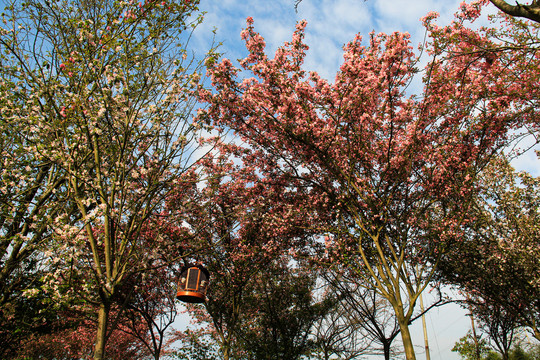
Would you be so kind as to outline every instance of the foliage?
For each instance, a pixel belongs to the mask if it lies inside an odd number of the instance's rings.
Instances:
[[[200,98],[210,106],[200,113],[200,118],[223,130],[231,128],[247,144],[245,157],[267,177],[291,179],[287,187],[293,191],[307,192],[312,199],[305,218],[318,223],[316,230],[325,237],[327,260],[341,264],[363,278],[366,283],[390,302],[397,317],[408,360],[415,358],[407,325],[413,316],[417,298],[431,280],[434,265],[450,245],[462,238],[462,229],[475,187],[476,174],[505,143],[507,131],[518,120],[510,101],[502,102],[491,94],[504,86],[499,75],[506,69],[497,63],[487,69],[476,55],[461,58],[449,57],[440,62],[435,56],[426,69],[422,96],[406,96],[405,89],[417,73],[417,58],[413,53],[406,34],[370,35],[367,46],[363,46],[360,35],[344,47],[344,62],[332,84],[315,73],[305,71],[302,67],[307,47],[302,40],[306,23],[299,23],[291,41],[279,48],[273,59],[266,56],[264,38],[254,30],[252,19],[248,19],[248,27],[241,33],[250,54],[240,62],[241,68],[254,77],[238,80],[239,71],[227,58],[209,68],[215,92],[200,90]],[[432,45],[434,55],[443,36],[442,32]]]
[[[213,284],[204,310],[199,306],[188,306],[189,314],[196,319],[197,329],[178,333],[177,338],[183,341],[181,353],[188,353],[193,355],[193,351],[198,352],[196,339],[202,341],[203,352],[219,353],[221,359],[299,359],[311,353],[315,346],[316,339],[311,336],[314,323],[327,313],[331,307],[329,301],[315,301],[313,294],[315,280],[309,272],[300,273],[273,262],[267,264],[265,271],[250,274],[250,280],[242,289],[242,296],[237,296],[233,299],[227,295],[234,295],[230,290],[221,288],[223,282]],[[234,308],[230,309],[232,300]]]
[[[459,340],[453,347],[452,351],[459,353],[459,354],[463,360],[473,360],[477,359],[475,344],[472,338],[470,330],[466,335]],[[538,345],[534,346],[523,347],[524,344],[516,343],[508,353],[507,355],[507,359],[512,360],[535,360],[539,358]],[[479,339],[479,348],[480,360],[499,360],[503,358],[500,354],[496,352],[490,347],[488,339],[484,338]]]
[[[314,344],[309,335],[315,322],[327,313],[329,302],[324,300],[315,303],[313,295],[315,280],[312,273],[281,269],[277,268],[265,273],[258,282],[247,309],[247,314],[255,314],[245,322],[246,326],[241,328],[239,334],[242,341],[242,347],[249,358],[264,359],[299,359],[310,353]]]
[[[166,265],[162,255],[177,247],[159,236],[152,238],[143,235],[152,219],[161,211],[164,198],[172,184],[190,176],[198,147],[201,128],[189,119],[195,102],[189,91],[198,80],[202,64],[188,59],[185,46],[190,33],[201,19],[196,17],[197,1],[82,1],[77,0],[49,1],[12,2],[5,9],[0,37],[2,52],[2,130],[16,134],[13,138],[14,157],[6,159],[2,185],[4,189],[16,180],[21,181],[22,189],[15,188],[13,193],[2,191],[18,209],[14,214],[2,215],[2,221],[8,219],[8,233],[1,246],[14,250],[22,243],[30,250],[47,235],[55,237],[44,251],[44,267],[49,269],[44,286],[30,290],[29,295],[43,290],[56,301],[79,297],[98,308],[95,358],[103,358],[107,336],[114,330],[114,322],[109,322],[110,310],[117,304],[122,307],[130,295],[125,286],[147,270]],[[34,227],[27,235],[24,229],[9,232],[22,224]],[[29,257],[25,256],[16,266],[22,266]],[[12,271],[8,275],[12,278],[17,275]]]
[[[156,360],[162,356],[171,353],[170,345],[167,340],[168,336],[172,331],[172,326],[176,319],[178,313],[176,307],[176,274],[174,266],[164,266],[147,272],[144,280],[137,279],[136,283],[128,283],[127,286],[132,286],[137,289],[130,298],[126,304],[123,316],[124,320],[122,330],[137,339]]]
[[[26,296],[19,290],[12,294],[12,300],[5,302],[0,308],[0,357],[4,359],[9,359],[18,358],[21,352],[28,344],[29,339],[33,339],[43,337],[51,337],[54,333],[61,332],[76,327],[76,320],[58,322],[58,314],[65,312],[65,307],[56,306],[45,294],[37,294],[31,297]],[[23,289],[34,286],[36,282],[39,283],[38,279],[33,279],[28,273],[27,276],[20,275],[22,279],[18,279],[21,288]],[[30,285],[20,280],[33,281]]]
[[[469,240],[454,249],[440,262],[444,277],[449,282],[460,286],[470,293],[473,304],[485,324],[493,324],[497,322],[495,314],[502,312],[515,319],[513,327],[520,325],[528,327],[538,339],[539,303],[539,275],[540,263],[537,255],[540,248],[538,223],[539,209],[539,179],[524,173],[516,173],[505,158],[494,161],[485,171],[482,180],[483,186],[474,209],[477,220],[469,231]]]
[[[305,22],[299,22],[291,42],[278,49],[273,59],[266,56],[264,38],[254,30],[252,18],[242,33],[249,53],[236,69],[228,59],[207,62],[215,90],[199,87],[201,64],[187,57],[186,43],[197,22],[197,1],[32,0],[7,4],[0,33],[0,156],[0,341],[4,357],[155,358],[162,356],[199,359],[298,359],[309,356],[359,357],[365,346],[380,342],[388,358],[390,343],[400,331],[408,360],[415,358],[408,327],[415,318],[415,303],[438,269],[443,280],[469,291],[476,312],[505,357],[528,357],[517,348],[510,350],[512,330],[525,325],[538,337],[538,245],[538,179],[514,172],[500,160],[479,175],[499,150],[525,133],[538,134],[539,89],[538,25],[502,16],[492,26],[473,31],[466,23],[476,20],[487,1],[464,3],[451,26],[437,27],[432,13],[424,19],[430,41],[424,49],[431,59],[422,71],[406,34],[370,34],[365,43],[359,35],[344,47],[344,62],[332,83],[302,68],[308,47],[303,42]],[[207,303],[189,309],[203,327],[165,340],[176,313],[171,286],[179,261],[204,263],[214,275]],[[338,299],[318,296],[316,263],[348,277]],[[213,127],[223,133],[232,129],[243,144],[224,144],[215,139],[199,142],[202,132]],[[367,345],[343,340],[343,324],[358,333],[373,329]],[[208,107],[192,122],[193,89]],[[423,94],[409,96],[407,86],[423,75]],[[470,344],[465,337],[455,349],[470,357]],[[381,303],[394,311],[386,328],[386,311],[378,318]],[[173,339],[182,339],[184,346],[173,354],[169,351]],[[254,77],[239,80],[240,70]]]
[[[453,352],[457,352],[463,360],[478,360],[482,359],[490,352],[490,348],[488,340],[484,338],[480,338],[475,342],[472,332],[468,331],[464,337],[460,338],[458,342],[457,341],[452,349]],[[480,355],[480,359],[478,358],[478,354]]]
[[[91,319],[85,318],[84,313],[78,313],[67,309],[57,313],[57,318],[53,320],[47,319],[43,325],[52,330],[46,333],[33,332],[21,345],[18,349],[10,354],[9,359],[72,359],[87,359],[92,357],[97,323]],[[120,324],[110,333],[106,347],[107,357],[114,360],[129,359],[151,359],[150,353],[141,345],[138,339],[124,332],[125,324]],[[115,313],[117,309],[111,311]]]
[[[208,335],[203,335],[198,331],[194,331],[186,330],[186,331],[179,333],[177,339],[182,342],[179,348],[173,352],[171,358],[181,360],[217,360],[221,359],[215,343]]]
[[[229,359],[245,357],[296,358],[306,351],[309,331],[314,320],[322,310],[312,303],[311,293],[315,274],[307,272],[296,274],[287,265],[291,259],[288,250],[294,247],[300,247],[310,233],[299,228],[306,225],[301,203],[306,199],[301,193],[291,193],[282,187],[279,178],[264,178],[233,156],[239,149],[234,145],[221,144],[201,164],[200,176],[206,180],[204,186],[192,188],[191,198],[198,200],[189,207],[178,206],[175,192],[171,193],[168,203],[172,223],[182,223],[193,235],[189,245],[192,252],[183,259],[187,263],[201,262],[212,274],[205,307],[207,311],[202,313],[200,307],[190,307],[190,313],[203,328],[198,330],[199,334],[213,338],[219,346],[222,358]]]

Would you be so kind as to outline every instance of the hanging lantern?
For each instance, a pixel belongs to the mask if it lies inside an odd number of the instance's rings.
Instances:
[[[184,268],[181,273],[179,283],[178,281],[177,299],[184,302],[191,303],[203,303],[206,299],[206,292],[208,287],[209,277],[209,273],[203,266],[190,266]]]

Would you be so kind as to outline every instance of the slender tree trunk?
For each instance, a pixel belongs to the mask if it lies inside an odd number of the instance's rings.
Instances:
[[[409,328],[410,315],[406,317],[403,303],[401,300],[401,296],[399,293],[399,286],[397,285],[393,287],[398,292],[392,297],[387,297],[393,308],[399,327],[406,358],[406,360],[416,360],[414,348]]]
[[[104,360],[105,351],[106,335],[108,325],[109,317],[109,307],[105,304],[101,304],[99,309],[98,316],[98,323],[93,360]]]
[[[416,360],[413,343],[412,344],[412,339],[410,334],[408,320],[402,314],[398,315],[398,322],[400,329],[400,331],[405,352],[406,360]]]
[[[222,357],[223,355],[223,360],[229,360],[229,347],[228,345],[224,347],[223,350]]]
[[[385,342],[383,343],[383,347],[384,359],[386,360],[390,360],[391,343],[389,342]]]

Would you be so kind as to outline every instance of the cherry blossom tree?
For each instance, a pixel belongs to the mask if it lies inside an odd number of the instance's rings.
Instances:
[[[128,284],[128,286],[136,286],[138,290],[134,293],[129,300],[123,315],[124,318],[122,330],[140,341],[138,342],[143,345],[155,360],[159,360],[161,356],[170,352],[168,345],[169,336],[173,331],[172,326],[178,315],[176,299],[176,271],[174,271],[168,266],[163,266],[147,273],[144,281],[139,280],[134,284]]]
[[[84,314],[68,311],[59,313],[62,319],[46,324],[54,330],[46,334],[32,333],[20,347],[10,354],[9,359],[33,358],[60,359],[87,359],[92,357],[97,323],[92,319],[86,318]],[[145,347],[141,345],[139,339],[125,332],[125,324],[119,324],[110,334],[106,346],[107,358],[116,360],[127,359],[151,359],[151,355]]]
[[[440,61],[458,65],[455,69],[468,70],[470,66],[477,66],[483,76],[479,77],[477,85],[483,89],[485,97],[490,99],[493,107],[499,106],[502,114],[506,109],[512,111],[508,114],[520,120],[514,124],[513,140],[528,136],[537,143],[539,130],[538,103],[540,96],[538,89],[534,84],[538,82],[539,76],[538,42],[540,25],[509,16],[500,15],[490,16],[489,25],[472,28],[481,16],[487,0],[480,0],[463,3],[453,22],[447,26],[438,26],[435,20],[438,14],[430,13],[423,19],[432,42],[429,53]],[[499,81],[493,81],[493,75],[498,77]]]
[[[500,77],[507,69],[496,61],[486,66],[484,59],[476,54],[460,57],[439,58],[437,43],[434,39],[429,52],[433,57],[423,73],[424,90],[421,96],[406,96],[406,87],[419,72],[418,63],[406,34],[371,34],[365,47],[359,35],[344,47],[344,62],[333,83],[324,80],[317,73],[305,71],[302,67],[307,47],[302,40],[306,23],[299,23],[291,41],[279,48],[273,59],[266,56],[264,38],[254,31],[252,19],[248,19],[247,28],[241,33],[250,54],[240,62],[242,70],[254,76],[238,79],[239,71],[227,58],[209,68],[215,92],[200,90],[200,98],[210,105],[199,117],[220,129],[233,129],[239,138],[247,144],[250,163],[295,180],[289,188],[308,192],[313,200],[305,210],[306,220],[330,212],[326,220],[315,227],[324,236],[328,253],[336,254],[333,260],[352,270],[391,304],[399,325],[407,359],[415,358],[408,325],[413,316],[417,299],[432,279],[436,264],[451,244],[463,238],[462,227],[467,218],[478,172],[505,143],[507,131],[518,120],[510,101],[504,102],[492,99],[491,95],[506,87]]]
[[[32,221],[24,222],[25,226],[35,226],[28,236],[23,233],[9,236],[29,242],[28,237],[39,235],[41,222],[53,229],[56,243],[47,247],[48,286],[42,289],[58,299],[76,296],[97,306],[97,327],[93,357],[103,359],[107,337],[114,329],[114,322],[109,321],[111,309],[118,300],[127,301],[121,289],[128,280],[154,266],[153,262],[167,245],[160,236],[150,239],[141,237],[141,233],[152,217],[159,212],[168,189],[190,171],[199,153],[197,139],[202,128],[189,118],[195,102],[189,90],[199,79],[198,70],[201,64],[188,58],[185,46],[190,33],[200,20],[197,16],[197,1],[41,1],[11,2],[5,9],[1,33],[3,94],[12,93],[2,105],[2,124],[24,140],[21,147],[28,155],[6,161],[22,170],[11,171],[11,176],[26,175],[29,192],[16,195],[15,201]],[[62,210],[41,208],[41,203],[57,196],[58,190],[64,191],[67,205]]]
[[[533,299],[538,299],[537,279],[538,264],[534,255],[538,250],[537,221],[537,180],[526,173],[516,174],[505,159],[498,159],[483,174],[475,206],[470,209],[475,219],[467,231],[468,239],[452,250],[440,265],[448,279],[467,290],[475,303],[500,304],[502,312],[519,312],[520,323],[530,329],[538,339],[538,306]],[[539,61],[538,54],[539,25],[507,16],[493,16],[491,25],[473,31],[467,26],[479,18],[486,1],[479,1],[463,5],[461,13],[451,25],[443,27],[436,26],[431,20],[427,25],[434,42],[433,50],[435,55],[451,61],[466,61],[469,65],[475,59],[484,63],[485,71],[493,69],[493,65],[501,68],[498,74],[501,80],[497,87],[483,87],[490,82],[487,77],[481,85],[489,98],[496,104],[512,104],[511,111],[520,118],[513,133],[514,138],[528,136],[538,142],[539,127],[538,106],[539,94],[537,84],[539,77]],[[516,152],[507,151],[511,157]]]
[[[483,188],[478,197],[477,204],[474,209],[478,219],[469,231],[469,240],[456,247],[444,257],[440,264],[445,281],[459,286],[470,294],[470,303],[483,315],[483,323],[495,325],[503,320],[504,325],[511,330],[518,325],[527,327],[536,338],[540,339],[538,327],[540,310],[538,300],[540,295],[538,286],[540,265],[537,254],[540,249],[538,221],[539,211],[539,179],[522,172],[517,174],[505,158],[501,158],[494,162],[484,173],[482,180]],[[499,346],[502,352],[508,352],[508,347]]]
[[[211,282],[203,312],[200,306],[189,307],[189,312],[203,328],[198,330],[199,336],[212,338],[219,346],[222,359],[242,358],[246,352],[257,353],[265,346],[271,358],[290,358],[293,352],[301,352],[304,343],[295,341],[309,334],[309,317],[300,310],[315,309],[308,296],[300,296],[300,289],[305,292],[310,274],[292,275],[288,266],[291,257],[287,251],[291,248],[301,247],[311,232],[300,229],[305,223],[301,204],[309,199],[301,193],[287,191],[281,184],[285,181],[276,177],[268,178],[251,166],[248,159],[237,158],[244,150],[233,144],[222,144],[213,154],[202,161],[199,176],[204,180],[199,187],[192,187],[191,198],[195,200],[189,207],[178,206],[176,193],[172,192],[168,199],[169,222],[177,224],[185,224],[185,230],[192,233],[191,240],[183,246],[190,251],[184,258],[185,264],[202,263],[211,274]],[[264,322],[267,331],[274,330],[280,339],[276,344],[265,338]],[[282,319],[288,315],[286,323],[280,323],[273,328],[265,322],[272,317]],[[292,311],[295,315],[287,314],[286,309]],[[286,354],[282,353],[285,348],[291,351]],[[274,349],[274,355],[270,355],[269,349]],[[292,295],[286,297],[288,290]]]

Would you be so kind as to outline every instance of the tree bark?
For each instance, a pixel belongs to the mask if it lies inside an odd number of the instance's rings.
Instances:
[[[389,342],[385,342],[383,343],[383,347],[384,359],[386,360],[390,360],[391,346],[390,347],[391,343]]]
[[[99,309],[98,316],[98,323],[93,360],[103,360],[105,354],[106,334],[108,325],[109,315],[109,307],[105,304],[101,304]]]
[[[517,17],[522,17],[536,22],[540,22],[540,6],[536,0],[529,5],[520,5],[522,4],[512,5],[508,4],[505,0],[490,0],[490,2],[503,12],[509,15]]]
[[[229,350],[230,348],[228,344],[227,345],[223,347],[222,356],[223,356],[223,360],[229,360]]]
[[[406,360],[416,360],[416,358],[413,345],[412,340],[409,329],[408,319],[401,315],[398,315],[398,322],[400,329],[403,344],[405,352]]]

